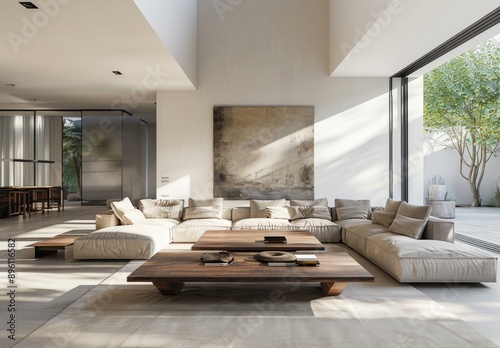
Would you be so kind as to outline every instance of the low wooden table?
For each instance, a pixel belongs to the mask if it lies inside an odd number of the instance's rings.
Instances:
[[[39,258],[55,251],[60,251],[60,250],[64,252],[64,259],[66,260],[72,257],[72,252],[73,244],[75,240],[81,237],[81,235],[59,235],[40,242],[34,243],[35,253],[35,258]]]
[[[186,282],[250,282],[254,283],[265,282],[318,282],[326,295],[340,295],[349,282],[374,281],[374,277],[346,252],[323,252],[315,253],[320,262],[320,266],[276,267],[268,266],[254,259],[254,253],[237,253],[234,262],[227,266],[205,266],[200,259],[202,252],[172,252],[160,251],[133,272],[127,278],[127,282],[151,282],[163,295],[175,295],[179,293]]]
[[[239,251],[286,251],[309,250],[323,250],[325,249],[321,242],[308,231],[287,231],[265,230],[208,230],[192,246],[191,250],[216,250]],[[264,243],[264,236],[285,236],[288,243]]]

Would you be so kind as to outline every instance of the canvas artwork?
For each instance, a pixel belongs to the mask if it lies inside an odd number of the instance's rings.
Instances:
[[[214,197],[222,197],[226,199],[314,199],[314,107],[308,106],[216,106],[214,110]]]

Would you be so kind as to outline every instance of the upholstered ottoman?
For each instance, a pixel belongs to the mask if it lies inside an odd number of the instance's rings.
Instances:
[[[120,225],[102,228],[78,239],[74,243],[74,259],[148,259],[161,249],[168,245],[171,239],[171,233],[169,227],[158,225]]]

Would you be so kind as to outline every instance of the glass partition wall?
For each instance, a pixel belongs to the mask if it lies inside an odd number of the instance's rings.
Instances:
[[[143,121],[121,110],[60,111],[56,110],[31,111],[1,110],[0,115],[0,187],[37,185],[44,186],[64,186],[64,197],[73,200],[81,200],[82,204],[105,204],[108,200],[129,197],[134,201],[146,196],[148,191],[148,128],[143,126]]]

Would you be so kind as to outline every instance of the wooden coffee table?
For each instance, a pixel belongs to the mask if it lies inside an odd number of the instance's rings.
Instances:
[[[208,230],[192,246],[191,250],[216,250],[239,251],[274,251],[323,250],[325,249],[321,242],[308,231],[287,231],[265,230]],[[285,236],[288,243],[264,243],[264,236]]]
[[[179,293],[186,282],[250,282],[254,283],[265,282],[318,282],[326,295],[339,295],[350,282],[373,282],[375,278],[346,252],[323,252],[315,253],[320,262],[320,266],[284,267],[270,267],[254,259],[254,253],[237,253],[234,262],[227,266],[205,266],[200,259],[203,252],[170,252],[160,251],[133,272],[127,278],[127,282],[151,282],[163,295],[175,295]]]

